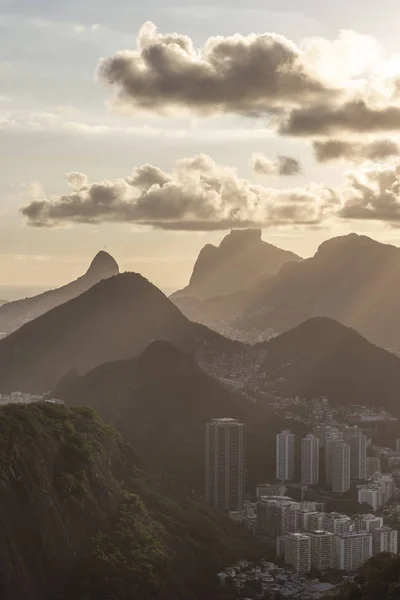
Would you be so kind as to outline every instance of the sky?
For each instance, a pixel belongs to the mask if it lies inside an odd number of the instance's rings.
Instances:
[[[207,243],[218,244],[231,227],[262,226],[264,240],[308,257],[324,239],[354,231],[400,246],[400,169],[398,165],[400,142],[400,44],[398,40],[398,3],[394,0],[322,3],[315,0],[217,0],[148,0],[142,3],[122,0],[69,0],[0,0],[0,286],[57,286],[84,273],[95,253],[104,248],[114,256],[122,269],[140,272],[167,292],[186,284],[199,250]]]

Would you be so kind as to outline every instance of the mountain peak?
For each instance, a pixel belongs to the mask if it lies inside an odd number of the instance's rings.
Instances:
[[[221,242],[219,248],[223,247],[228,244],[243,244],[262,243],[262,229],[232,229],[229,234],[225,236]]]
[[[352,232],[347,235],[335,237],[325,241],[318,248],[317,254],[329,252],[335,252],[338,250],[352,250],[354,249],[365,250],[373,249],[377,251],[385,251],[385,249],[391,251],[395,250],[397,252],[399,249],[393,245],[381,243],[367,236]]]
[[[108,252],[101,250],[96,255],[93,259],[85,275],[91,274],[97,277],[102,276],[102,278],[107,278],[119,274],[119,268],[117,263],[115,260]]]
[[[190,297],[204,300],[218,296],[242,291],[277,273],[286,262],[303,260],[293,253],[276,247],[262,240],[262,229],[234,229],[224,237],[219,246],[207,244],[200,252],[193,269],[192,275],[188,286],[172,295],[173,299]]]

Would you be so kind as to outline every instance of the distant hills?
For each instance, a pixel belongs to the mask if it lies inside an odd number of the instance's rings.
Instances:
[[[246,229],[242,230],[232,230],[222,241],[218,247],[208,244],[202,249],[196,261],[188,287],[172,294],[171,298],[178,303],[180,298],[193,298],[199,300],[203,300],[244,290],[257,284],[265,278],[277,274],[284,264],[290,261],[298,262],[303,259],[291,252],[283,250],[263,241],[261,237],[262,233],[261,229]]]
[[[59,306],[30,322],[0,341],[0,391],[15,390],[45,392],[52,388],[72,369],[76,369],[80,375],[105,362],[133,357],[141,352],[154,340],[166,340],[195,355],[206,363],[214,363],[214,358],[223,360],[226,351],[233,352],[237,347],[239,352],[245,349],[200,325],[189,322],[171,301],[157,288],[140,275],[133,273],[124,273],[101,281],[79,296]],[[231,354],[226,367],[231,368]]]
[[[273,330],[277,333],[284,332],[313,316],[324,316],[332,318],[355,329],[368,339],[385,348],[400,348],[400,320],[398,316],[398,295],[400,291],[400,248],[380,243],[365,236],[351,235],[333,238],[323,243],[313,257],[300,262],[291,262],[283,266],[279,273],[272,277],[267,276],[256,285],[242,292],[213,298],[203,302],[188,303],[182,308],[188,317],[223,331],[227,323],[233,328],[244,332]]]
[[[213,378],[206,375],[198,366],[193,358],[179,350],[167,341],[156,341],[149,345],[138,358],[104,364],[96,368],[62,388],[55,390],[54,394],[72,405],[87,405],[96,409],[106,421],[119,430],[134,446],[138,453],[148,457],[159,468],[172,474],[175,479],[185,482],[189,487],[202,488],[204,483],[204,453],[205,423],[211,418],[229,416],[244,420],[249,430],[255,419],[255,411],[251,404],[243,401],[239,395],[231,394]]]
[[[313,318],[270,341],[251,346],[230,340],[203,326],[189,321],[161,291],[140,275],[132,273],[123,273],[100,282],[78,297],[57,307],[19,329],[0,341],[0,392],[18,390],[34,392],[45,392],[56,387],[62,378],[65,385],[94,368],[109,362],[134,358],[143,352],[152,342],[163,340],[192,356],[205,373],[224,379],[242,391],[265,391],[274,396],[297,395],[307,397],[326,395],[334,404],[361,403],[386,406],[390,410],[398,413],[397,396],[400,386],[400,360],[395,355],[375,346],[354,331],[331,319]],[[170,369],[181,383],[183,376],[180,372],[188,368],[184,359],[176,361],[182,366]],[[142,360],[142,364],[158,364],[159,360]],[[156,354],[157,346],[151,346],[150,358]],[[123,381],[130,378],[130,366]],[[220,392],[206,393],[215,398]],[[120,385],[115,377],[116,390]],[[116,399],[110,390],[110,397]]]
[[[316,317],[308,320],[300,325],[268,342],[268,351],[261,367],[266,384],[265,390],[280,396],[313,398],[326,396],[332,405],[364,404],[384,407],[400,417],[400,406],[398,400],[398,391],[400,387],[400,358],[372,344],[355,331],[331,319]]]
[[[50,290],[32,297],[10,302],[4,303],[0,300],[0,332],[9,333],[17,329],[23,324],[40,316],[57,306],[66,302],[78,296],[103,279],[108,278],[119,273],[119,269],[117,263],[111,255],[104,251],[100,251],[94,258],[85,274],[74,281],[57,289]]]

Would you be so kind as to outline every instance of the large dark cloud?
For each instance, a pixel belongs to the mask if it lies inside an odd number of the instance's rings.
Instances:
[[[138,49],[119,51],[114,57],[101,60],[98,71],[99,80],[117,89],[117,104],[134,109],[143,109],[162,112],[166,109],[180,107],[203,114],[231,112],[249,115],[257,115],[285,106],[316,101],[334,94],[333,86],[328,86],[309,69],[299,48],[283,36],[274,34],[222,37],[210,38],[201,50],[197,52],[190,37],[177,34],[159,34],[153,23],[146,23],[140,30],[137,43]]]
[[[250,160],[250,165],[255,173],[265,175],[269,175],[292,176],[300,174],[303,171],[300,163],[296,158],[283,155],[279,155],[275,161],[269,159],[262,153],[253,153]]]
[[[337,139],[323,141],[314,141],[313,144],[314,153],[317,161],[323,163],[335,160],[342,159],[352,162],[357,163],[367,160],[379,160],[394,156],[400,155],[400,148],[398,144],[389,139],[380,139],[367,142],[348,141]]]
[[[192,158],[181,159],[176,162],[173,170],[168,174],[150,165],[145,165],[134,170],[132,176],[122,179],[88,183],[86,176],[78,173],[68,174],[68,180],[73,189],[71,193],[47,199],[41,187],[35,186],[31,202],[21,209],[29,225],[40,227],[49,227],[74,223],[123,222],[174,230],[204,230],[225,229],[230,227],[255,225],[264,227],[293,224],[316,225],[324,219],[325,212],[329,212],[337,201],[335,193],[324,186],[313,184],[300,188],[278,189],[263,187],[239,178],[234,169],[217,165],[211,158],[205,155],[199,155]]]
[[[311,107],[293,109],[287,118],[281,124],[279,130],[281,134],[296,136],[331,135],[343,133],[356,133],[400,130],[400,106],[387,106],[382,108],[370,107],[362,100],[347,102],[339,106],[328,104],[318,104]]]

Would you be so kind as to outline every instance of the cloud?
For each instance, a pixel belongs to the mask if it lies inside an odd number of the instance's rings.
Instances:
[[[235,227],[261,226],[266,227],[298,224],[314,226],[325,220],[325,213],[331,211],[338,201],[334,191],[321,185],[315,184],[299,188],[277,189],[260,186],[238,177],[234,168],[217,165],[209,156],[201,154],[191,158],[184,158],[177,161],[169,174],[151,165],[144,165],[135,169],[131,176],[124,179],[104,180],[97,183],[89,183],[85,175],[78,173],[67,174],[67,180],[74,191],[49,199],[41,186],[36,184],[32,190],[33,195],[30,203],[21,209],[29,225],[49,227],[75,223],[123,222],[169,230],[197,230],[202,231],[224,229]]]
[[[272,33],[209,38],[201,50],[196,50],[190,37],[178,34],[160,34],[153,23],[147,22],[140,29],[137,40],[137,49],[118,51],[114,57],[101,60],[98,69],[98,77],[100,81],[115,88],[117,93],[115,104],[134,111],[140,109],[162,113],[172,108],[183,108],[203,115],[227,112],[255,116],[287,106],[310,102],[334,95],[334,88],[322,80],[307,63],[304,52],[284,36]]]
[[[295,136],[323,135],[324,136],[341,133],[358,133],[400,130],[400,106],[370,107],[362,100],[358,101],[351,101],[339,106],[335,106],[328,104],[319,104],[311,107],[295,109],[291,111],[288,117],[281,122],[279,129],[280,134]]]
[[[295,158],[283,155],[279,155],[276,161],[269,159],[262,153],[253,153],[250,160],[250,165],[253,171],[258,174],[265,175],[293,176],[302,173],[301,163]]]
[[[337,139],[323,141],[313,141],[313,147],[316,159],[319,163],[323,163],[335,160],[342,159],[352,162],[357,163],[368,160],[377,161],[392,156],[398,156],[400,153],[400,148],[398,144],[389,139],[380,139],[369,142],[355,142]]]
[[[343,204],[338,214],[341,218],[363,220],[377,220],[385,222],[393,226],[400,226],[400,163],[393,165],[376,164],[371,167],[347,173],[343,193]]]

